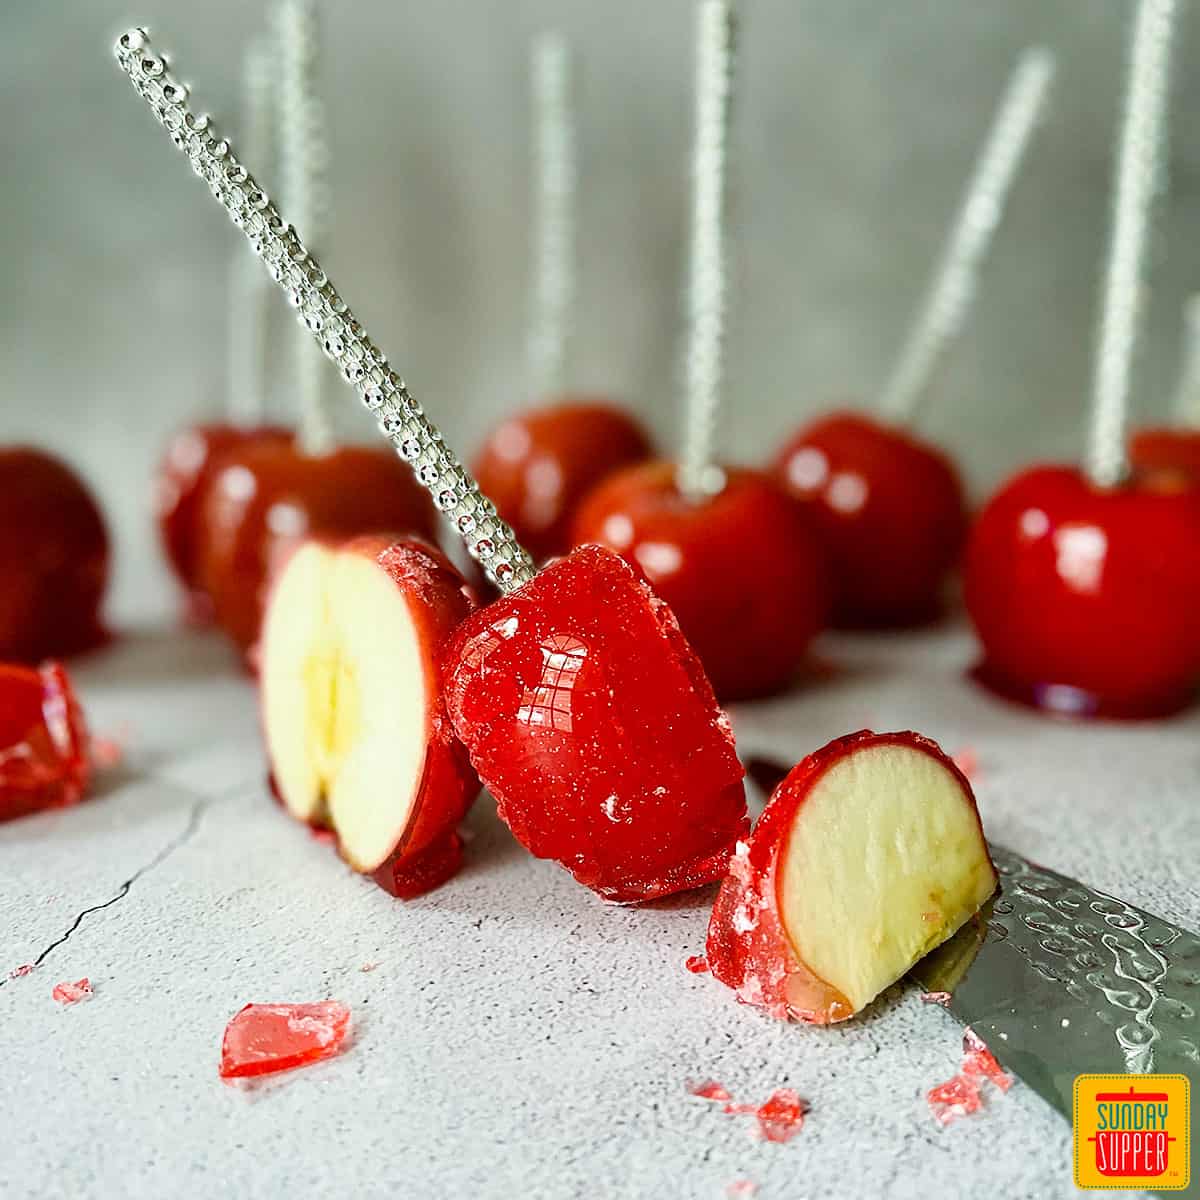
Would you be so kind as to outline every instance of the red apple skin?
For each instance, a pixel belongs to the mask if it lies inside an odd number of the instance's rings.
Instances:
[[[857,413],[836,411],[799,431],[783,448],[773,464],[778,478],[802,504],[829,551],[835,582],[834,623],[843,628],[904,628],[928,623],[942,614],[947,580],[958,561],[969,523],[961,480],[952,462],[941,451],[906,432]]]
[[[77,803],[87,791],[91,775],[88,734],[83,714],[65,669],[58,662],[49,661],[36,668],[14,664],[0,664],[0,822],[46,809],[66,807]]]
[[[650,900],[722,878],[735,842],[748,831],[741,763],[737,760],[731,729],[700,666],[668,608],[619,556],[600,546],[585,546],[548,565],[529,583],[471,615],[454,634],[446,656],[447,705],[455,729],[514,836],[535,856],[555,860],[604,899],[622,904]]]
[[[511,417],[488,435],[472,467],[482,491],[495,503],[499,515],[513,528],[519,540],[537,560],[565,553],[571,547],[570,526],[579,502],[596,485],[617,469],[648,458],[653,453],[649,435],[631,415],[611,404],[589,398],[565,398],[559,402]]]
[[[0,659],[35,663],[46,657],[65,657],[99,646],[109,637],[98,615],[109,574],[109,539],[104,520],[92,495],[73,470],[57,458],[31,447],[10,446],[0,448]]]
[[[851,1003],[834,988],[815,976],[799,959],[782,923],[779,890],[781,860],[795,817],[823,775],[837,762],[864,749],[895,744],[929,755],[956,777],[978,822],[979,816],[969,781],[935,742],[912,731],[878,734],[866,729],[836,739],[799,762],[776,787],[748,840],[738,843],[728,875],[718,894],[708,928],[706,955],[711,975],[735,991],[740,1001],[762,1009],[774,1017],[816,1024],[834,1023],[855,1015]]]
[[[831,583],[825,554],[797,505],[778,483],[765,473],[742,469],[726,469],[726,486],[719,494],[698,503],[683,497],[676,484],[677,466],[671,462],[655,461],[628,467],[610,476],[581,503],[572,532],[577,545],[596,543],[616,551],[646,576],[657,594],[669,605],[723,703],[777,693],[796,677],[812,639],[825,626],[831,602]]]
[[[432,502],[402,461],[388,448],[346,446],[320,456],[306,456],[295,445],[264,443],[236,447],[225,454],[205,494],[201,515],[202,529],[200,583],[211,598],[215,619],[244,654],[257,642],[269,580],[290,552],[308,535],[337,540],[367,533],[396,529],[432,537],[436,518]]]
[[[1200,677],[1200,622],[1196,617],[1200,583],[1200,485],[1174,473],[1144,474],[1111,491],[1097,488],[1074,466],[1039,465],[1021,472],[1004,485],[979,514],[966,555],[965,599],[985,653],[976,678],[1005,696],[1067,714],[1133,718],[1165,715],[1191,703]]]
[[[1155,429],[1136,430],[1130,440],[1130,457],[1134,467],[1142,471],[1176,471],[1195,479],[1200,479],[1200,429],[1173,428]]]
[[[430,712],[423,772],[406,829],[391,856],[371,876],[389,894],[408,900],[429,891],[454,875],[462,863],[462,840],[456,829],[481,789],[464,747],[455,736],[441,695]],[[474,592],[440,550],[417,538],[385,534],[366,534],[337,545],[326,539],[315,539],[338,553],[360,554],[380,564],[401,591],[420,599],[419,610],[410,604],[410,614],[419,611],[424,619],[422,645],[426,655],[426,678],[441,680],[446,646],[453,631],[478,607]],[[272,798],[282,806],[272,764],[268,778]],[[272,605],[269,599],[264,623],[271,621]]]
[[[245,427],[224,423],[206,423],[187,427],[176,432],[168,443],[154,480],[154,514],[166,558],[187,599],[185,618],[191,624],[204,624],[211,619],[211,606],[207,596],[199,586],[200,548],[203,539],[200,527],[205,493],[224,456],[233,449],[260,443],[289,445],[295,436],[288,428],[272,425]]]

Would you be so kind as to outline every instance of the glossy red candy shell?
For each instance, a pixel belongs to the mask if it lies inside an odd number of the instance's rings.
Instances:
[[[456,731],[514,835],[536,856],[557,860],[581,882],[608,900],[635,903],[722,878],[734,844],[748,829],[742,775],[729,724],[669,610],[615,553],[589,545],[546,567],[532,582],[466,619],[447,651],[447,704]]]

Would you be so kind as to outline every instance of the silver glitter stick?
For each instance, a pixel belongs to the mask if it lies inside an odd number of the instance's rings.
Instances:
[[[458,460],[379,349],[375,346],[294,228],[287,223],[207,115],[197,116],[188,103],[188,90],[171,75],[166,58],[155,52],[145,29],[136,28],[121,35],[113,48],[119,66],[225,209],[243,233],[308,330],[377,419],[382,433],[391,441],[488,576],[505,593],[533,578],[534,562]]]

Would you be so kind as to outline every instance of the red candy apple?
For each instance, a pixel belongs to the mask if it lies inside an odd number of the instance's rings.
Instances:
[[[0,658],[34,663],[45,657],[66,656],[94,647],[107,636],[98,616],[108,577],[109,541],[103,518],[89,491],[73,471],[60,460],[31,447],[0,447]]]
[[[38,810],[70,806],[82,798],[90,781],[89,742],[82,712],[64,668],[51,661],[38,668],[0,663],[0,820],[18,817]]]
[[[991,499],[977,520],[967,551],[965,582],[967,607],[986,652],[977,676],[990,687],[1016,699],[1062,712],[1127,717],[1163,715],[1188,704],[1200,679],[1200,622],[1196,617],[1200,583],[1200,482],[1189,482],[1175,473],[1145,474],[1116,489],[1098,488],[1073,466],[1042,465],[1016,475]]]
[[[799,432],[781,451],[774,466],[779,477],[804,506],[828,548],[835,579],[834,622],[843,627],[903,627],[929,622],[941,613],[947,576],[957,563],[967,528],[967,514],[960,477],[946,455],[900,428],[884,425],[867,415],[846,412],[825,416]]]
[[[1131,460],[1135,468],[1145,471],[1177,471],[1194,478],[1200,478],[1200,429],[1190,428],[1139,429],[1131,436],[1129,450]]]
[[[210,616],[208,599],[199,585],[200,551],[203,541],[203,532],[200,527],[206,490],[224,455],[232,449],[258,443],[290,444],[293,434],[281,426],[244,427],[226,423],[209,423],[183,428],[171,438],[155,478],[154,503],[155,515],[166,556],[188,599],[188,618],[199,623]]]
[[[291,814],[310,824],[328,826],[336,834],[343,857],[357,870],[373,874],[386,889],[404,898],[426,891],[454,873],[462,858],[457,826],[480,789],[479,783],[447,719],[441,676],[444,647],[454,628],[476,607],[456,569],[436,550],[420,542],[370,534],[337,546],[308,541],[293,554],[273,585],[263,627],[261,670],[264,733],[278,795]]]
[[[652,452],[648,435],[630,415],[607,403],[569,400],[523,413],[504,422],[488,436],[472,468],[481,490],[493,500],[500,516],[513,528],[519,540],[537,560],[567,552],[570,546],[570,526],[577,504],[591,488],[617,469],[648,458]]]
[[[244,652],[257,640],[269,577],[291,550],[307,535],[339,539],[388,529],[430,535],[436,519],[431,501],[411,475],[409,467],[387,448],[343,447],[324,455],[308,456],[292,444],[255,443],[227,451],[206,493],[202,513],[203,540],[201,548],[200,582],[211,597],[215,619]]]
[[[621,558],[600,546],[585,546],[544,568],[532,581],[472,615],[459,627],[447,651],[447,705],[457,733],[515,837],[536,856],[556,860],[584,884],[611,902],[640,902],[722,878],[735,842],[748,828],[742,777],[730,727],[696,658],[667,607]]]
[[[722,702],[778,691],[795,676],[812,638],[823,628],[828,613],[830,586],[825,557],[796,503],[767,474],[731,468],[722,492],[701,501],[688,500],[677,488],[675,464],[659,461],[629,467],[608,478],[581,504],[573,529],[575,543],[602,543],[637,565],[671,608]]]
[[[798,764],[775,789],[748,842],[740,843],[711,915],[706,954],[712,975],[736,991],[739,999],[779,1017],[823,1024],[850,1018],[964,924],[993,893],[997,882],[969,782],[932,741],[910,732],[883,734],[862,731],[833,741]]]

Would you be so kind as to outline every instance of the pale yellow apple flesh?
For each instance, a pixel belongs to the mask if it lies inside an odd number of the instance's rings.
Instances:
[[[420,791],[428,745],[432,697],[438,682],[427,678],[418,617],[411,612],[404,592],[378,563],[362,553],[342,553],[308,542],[293,555],[274,586],[263,632],[261,670],[265,735],[278,791],[290,813],[304,821],[331,825],[337,834],[344,858],[359,871],[373,871],[389,857],[404,834]]]
[[[776,869],[777,900],[784,931],[802,965],[842,995],[856,1013],[932,949],[954,934],[985,902],[997,884],[973,800],[954,772],[930,754],[900,744],[875,744],[850,752],[822,773],[796,811]]]

